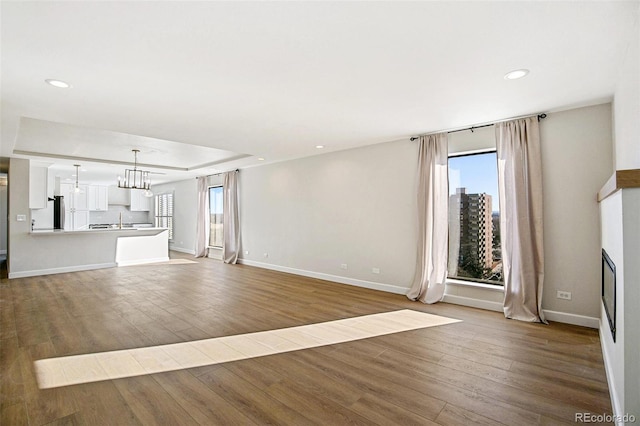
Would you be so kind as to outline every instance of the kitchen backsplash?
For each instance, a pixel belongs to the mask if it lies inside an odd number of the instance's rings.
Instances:
[[[115,224],[119,223],[120,217],[120,213],[122,213],[122,219],[123,223],[153,223],[153,217],[151,213],[152,212],[136,211],[131,212],[127,206],[113,205],[109,205],[108,211],[94,211],[90,212],[90,224]]]

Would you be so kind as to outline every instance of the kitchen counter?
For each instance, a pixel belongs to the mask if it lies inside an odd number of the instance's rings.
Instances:
[[[169,230],[165,228],[126,228],[122,229],[90,229],[70,231],[47,229],[36,229],[30,232],[25,232],[22,237],[47,256],[39,256],[28,263],[29,267],[21,266],[25,263],[22,257],[14,257],[14,264],[19,266],[9,273],[9,278],[15,278],[62,273],[165,261],[169,260],[168,238]]]
[[[113,233],[138,233],[138,235],[154,235],[168,228],[145,227],[147,228],[121,228],[93,229],[87,229],[67,231],[60,229],[35,229],[31,231],[31,235],[72,235],[77,234],[77,235]]]
[[[156,228],[152,229],[146,228],[137,230],[123,234],[117,238],[116,254],[115,259],[118,266],[125,266],[150,263],[160,262],[169,260],[168,250],[169,230],[166,228]]]

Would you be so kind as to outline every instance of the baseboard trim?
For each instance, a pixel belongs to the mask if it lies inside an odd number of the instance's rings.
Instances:
[[[599,328],[600,320],[597,318],[561,312],[547,310],[543,310],[543,314],[547,320],[597,329]],[[445,294],[443,301],[449,303],[477,308],[499,312],[503,312],[503,305],[502,303],[453,295]]]
[[[611,359],[603,338],[601,337],[600,338],[603,359],[609,390],[613,413],[614,416],[620,416],[624,415],[613,379],[613,369]],[[605,332],[609,332],[608,322],[600,320],[599,331],[600,336]],[[624,422],[619,421],[615,424],[623,426]],[[606,324],[606,327],[602,327]]]
[[[442,301],[448,303],[465,306],[482,309],[499,312],[503,312],[503,304],[498,302],[491,301],[471,298],[460,296],[455,295],[445,294]]]
[[[406,294],[410,289],[389,284],[379,283],[339,276],[311,271],[270,264],[243,259],[238,259],[238,263],[246,265],[298,275],[335,282],[376,290],[397,294]]]
[[[406,294],[410,289],[393,285],[373,282],[355,279],[311,271],[243,259],[239,259],[238,263],[287,273],[325,280],[397,294]],[[546,319],[553,321],[592,328],[599,329],[599,319],[585,316],[555,311],[543,310]],[[499,302],[477,299],[454,295],[445,294],[443,302],[476,308],[499,312],[503,312],[503,304]]]
[[[171,246],[169,246],[169,250],[188,254],[191,254],[195,256],[195,250],[191,250],[183,248]]]
[[[543,314],[547,320],[569,324],[581,326],[590,328],[599,329],[600,327],[600,320],[597,318],[562,312],[553,311],[547,310],[543,310]]]
[[[64,273],[76,272],[99,269],[110,268],[118,266],[116,263],[105,263],[103,264],[95,264],[83,265],[64,267],[45,269],[28,271],[14,272],[9,272],[8,276],[9,279],[18,278],[23,278],[37,276],[57,274]]]

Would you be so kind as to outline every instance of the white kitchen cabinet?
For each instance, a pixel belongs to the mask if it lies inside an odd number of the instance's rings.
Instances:
[[[48,167],[35,167],[30,167],[29,182],[29,209],[42,209],[47,208],[48,198],[47,186],[48,182]]]
[[[60,183],[60,195],[64,197],[65,209],[65,222],[64,229],[68,231],[72,230],[87,229],[89,222],[89,185],[79,185],[80,192],[76,193],[74,184]]]
[[[88,188],[88,211],[108,211],[108,189],[106,186],[90,185]]]
[[[150,204],[151,197],[147,197],[144,195],[145,191],[138,189],[132,189],[130,195],[130,211],[150,211]]]

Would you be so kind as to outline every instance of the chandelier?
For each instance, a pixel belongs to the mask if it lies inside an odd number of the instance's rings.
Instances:
[[[140,151],[136,149],[131,150],[134,154],[134,169],[125,169],[124,180],[119,176],[118,179],[118,187],[128,189],[142,189],[150,193],[150,180],[149,171],[144,171],[137,168],[137,155]]]

